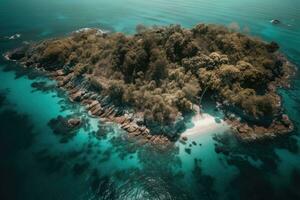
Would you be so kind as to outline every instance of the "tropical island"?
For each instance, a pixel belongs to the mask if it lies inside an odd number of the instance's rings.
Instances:
[[[184,120],[197,110],[201,110],[201,104],[203,97],[208,97],[216,102],[225,114],[226,120],[232,127],[238,137],[245,141],[269,138],[288,133],[293,130],[293,125],[288,116],[284,114],[281,103],[281,99],[277,92],[277,87],[289,87],[289,78],[294,72],[293,66],[283,55],[278,52],[279,47],[276,42],[267,43],[261,40],[222,26],[200,24],[191,29],[186,29],[176,25],[165,27],[145,27],[141,25],[137,26],[137,32],[133,35],[125,35],[121,33],[106,33],[97,29],[86,29],[75,32],[66,37],[29,44],[8,53],[5,57],[16,61],[27,67],[33,67],[45,72],[57,81],[59,87],[67,91],[71,100],[85,105],[90,114],[103,120],[118,123],[132,137],[140,138],[144,143],[165,144],[178,139],[184,130]]]

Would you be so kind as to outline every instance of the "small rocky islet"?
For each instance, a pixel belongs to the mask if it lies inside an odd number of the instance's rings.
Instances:
[[[97,29],[86,29],[75,32],[66,37],[29,44],[7,53],[6,57],[28,67],[33,67],[44,72],[57,81],[58,87],[64,89],[68,92],[71,101],[79,102],[84,105],[92,116],[99,117],[103,120],[117,123],[128,132],[128,136],[138,138],[144,143],[161,144],[165,145],[177,140],[184,129],[184,121],[186,116],[194,112],[195,105],[201,106],[202,96],[207,96],[216,101],[225,114],[226,120],[232,127],[237,137],[245,141],[269,138],[288,133],[293,130],[293,124],[283,112],[280,97],[277,92],[277,87],[289,87],[289,78],[294,72],[294,66],[278,51],[279,47],[275,42],[267,43],[259,39],[243,34],[222,26],[200,24],[191,29],[185,29],[178,25],[173,25],[165,27],[145,27],[139,24],[135,35],[125,35],[121,33],[106,33]]]

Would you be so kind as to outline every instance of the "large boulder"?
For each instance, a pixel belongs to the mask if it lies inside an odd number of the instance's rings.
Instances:
[[[74,128],[80,125],[81,123],[81,119],[79,118],[72,118],[68,120],[68,125],[70,128]]]

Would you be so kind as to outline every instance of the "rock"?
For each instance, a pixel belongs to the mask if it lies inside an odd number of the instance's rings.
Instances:
[[[152,143],[156,137],[157,136],[152,136],[150,140]]]
[[[91,114],[97,116],[101,115],[103,111],[102,110],[101,106],[99,106],[101,105],[97,106],[97,108],[93,110],[94,111],[90,113],[93,113]]]
[[[93,115],[101,109],[101,108],[100,104],[97,104],[97,105],[93,107],[89,110],[92,115]]]
[[[183,136],[180,138],[184,141],[187,141],[189,139],[185,136]]]
[[[99,102],[96,100],[93,101],[89,104],[87,109],[89,109],[89,110],[97,106],[100,106]]]
[[[145,128],[147,127],[143,126],[141,128],[140,126],[140,131],[143,132],[147,129]]]
[[[114,111],[114,107],[112,106],[108,108],[106,113],[104,117],[107,117],[113,114]]]
[[[88,93],[86,93],[82,96],[82,100],[90,98],[89,97],[90,93],[86,92]]]
[[[69,119],[68,122],[69,127],[73,128],[79,126],[81,123],[81,119],[79,118],[71,118],[73,119]]]
[[[147,139],[140,139],[138,142],[139,145],[144,145],[149,142],[148,141]]]
[[[259,135],[263,134],[267,132],[267,129],[263,127],[259,126],[254,126],[253,131],[254,133]]]
[[[145,128],[145,129],[142,133],[143,135],[147,135],[151,133],[150,132],[149,129]]]
[[[135,132],[137,129],[138,128],[134,125],[130,125],[129,127],[128,125],[128,128],[125,129],[130,133]]]
[[[87,99],[85,99],[81,101],[82,105],[84,105],[87,109],[90,104],[91,104],[91,100]]]
[[[180,140],[179,141],[180,143],[184,145],[186,145],[186,141]]]
[[[247,132],[251,131],[251,129],[247,124],[243,124],[239,126],[238,125],[237,129],[239,133],[249,133]]]
[[[219,154],[219,153],[223,153],[225,155],[229,155],[229,151],[225,148],[220,146],[216,146],[215,148],[215,152]]]
[[[75,135],[76,131],[79,129],[81,122],[81,120],[76,118],[68,119],[67,117],[59,116],[58,117],[50,120],[48,124],[53,131],[53,133],[62,137],[61,140],[61,142],[66,142]]]
[[[101,118],[105,118],[105,117],[107,114],[107,110],[104,109],[102,114],[100,116]]]
[[[93,94],[89,97],[93,100],[96,100],[98,96],[97,94]]]
[[[64,77],[62,81],[62,85],[63,84],[62,86],[66,85],[68,83],[69,83],[72,78],[72,74],[68,74],[70,75]]]
[[[125,122],[127,123],[123,123],[121,126],[121,128],[125,129],[125,130],[129,128],[130,124],[130,122]]]
[[[100,104],[97,104],[93,106],[88,105],[87,108],[91,113],[96,109],[100,107]]]
[[[136,131],[132,133],[136,136],[137,136],[141,134],[142,133],[138,130],[136,130]]]
[[[266,45],[267,48],[270,53],[272,53],[276,52],[279,48],[279,46],[276,42],[272,41],[270,44]]]
[[[160,143],[160,138],[157,136],[156,135],[152,141],[154,144],[160,144],[161,142]]]
[[[190,155],[191,153],[191,149],[189,148],[185,148],[185,152]]]
[[[83,92],[79,91],[71,95],[70,96],[70,100],[73,101],[79,101],[82,94],[82,93]]]
[[[281,23],[280,20],[276,19],[274,19],[270,21],[271,23],[276,25]]]
[[[111,120],[112,121],[114,121],[116,114],[116,112],[114,110],[107,118]]]
[[[116,117],[114,120],[115,122],[119,124],[123,124],[125,122],[126,118],[122,116],[120,117]]]
[[[56,76],[64,76],[65,74],[63,70],[61,69],[56,71]]]
[[[13,51],[8,53],[7,56],[9,59],[14,60],[19,60],[23,58],[25,56],[26,48],[22,47],[20,48],[18,48],[14,50]]]
[[[284,114],[283,113],[281,120],[284,125],[288,127],[289,126],[291,125],[291,122],[288,116]]]

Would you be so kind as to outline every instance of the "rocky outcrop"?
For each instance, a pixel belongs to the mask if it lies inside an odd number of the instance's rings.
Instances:
[[[51,119],[48,123],[49,127],[52,129],[54,134],[61,136],[61,142],[66,142],[74,136],[76,132],[81,126],[81,119],[79,118],[70,118],[70,116],[65,117],[61,116],[56,117],[58,118]]]
[[[70,128],[74,128],[79,126],[81,123],[81,119],[79,118],[72,118],[68,120],[68,125]]]
[[[253,141],[267,139],[271,139],[279,135],[283,135],[291,132],[295,129],[294,128],[293,124],[288,117],[288,116],[283,114],[281,117],[275,120],[268,126],[259,126],[255,125],[251,126],[246,123],[241,122],[238,120],[229,119],[226,121],[230,124],[236,135],[239,138],[243,141],[248,141],[246,142]]]
[[[147,144],[158,145],[162,148],[166,148],[171,142],[167,137],[160,135],[151,135],[149,129],[142,125],[137,124],[129,115],[120,115],[116,107],[111,105],[107,102],[107,97],[103,97],[95,92],[87,90],[79,83],[74,84],[74,80],[73,72],[66,73],[62,70],[58,70],[51,73],[51,77],[57,81],[60,88],[64,89],[68,92],[70,101],[74,102],[78,102],[85,106],[89,114],[94,117],[98,117],[102,120],[116,123],[120,125],[120,127],[128,133],[127,135],[129,139],[136,139],[138,143],[143,145]],[[67,123],[69,127],[76,127],[80,125],[81,121],[82,120],[74,118],[76,119],[69,119]]]
[[[18,60],[22,59],[25,55],[27,48],[25,47],[20,47],[22,48],[18,48],[6,54],[5,57],[10,60]]]

